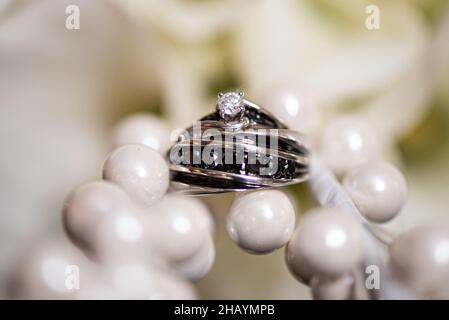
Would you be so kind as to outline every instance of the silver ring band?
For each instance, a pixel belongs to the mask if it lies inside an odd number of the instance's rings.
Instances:
[[[253,189],[279,187],[297,183],[304,181],[308,178],[309,152],[302,135],[295,131],[289,129],[278,119],[269,112],[252,102],[243,99],[243,93],[230,92],[218,95],[217,110],[200,119],[197,123],[186,129],[169,151],[167,155],[170,167],[171,184],[170,190],[187,194],[205,194],[242,191]]]

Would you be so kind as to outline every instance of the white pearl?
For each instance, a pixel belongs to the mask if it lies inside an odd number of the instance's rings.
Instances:
[[[15,269],[12,278],[12,287],[11,297],[15,299],[74,299],[77,291],[82,285],[83,281],[89,282],[92,267],[88,260],[74,247],[62,239],[56,239],[53,241],[32,245],[20,263]]]
[[[89,245],[90,249],[88,253],[98,262],[105,264],[111,264],[121,260],[137,257],[145,257],[148,253],[147,243],[148,239],[146,235],[152,230],[148,230],[148,226],[141,215],[131,212],[116,212],[105,218],[95,226],[95,232]]]
[[[149,224],[154,224],[154,233],[151,235],[152,247],[159,252],[161,256],[171,263],[183,261],[192,257],[197,254],[202,247],[204,243],[210,235],[213,228],[213,223],[209,211],[206,206],[196,199],[183,196],[173,195],[166,195],[163,199],[147,210]]]
[[[208,273],[212,267],[215,257],[215,248],[213,240],[211,236],[208,236],[199,250],[191,257],[183,261],[173,264],[172,267],[181,275],[186,278],[192,281],[197,281],[204,277]]]
[[[134,199],[143,205],[148,207],[165,194],[169,184],[169,172],[168,167],[163,157],[154,150],[143,145],[125,145],[111,152],[108,156],[103,167],[103,177],[104,179],[118,184]]]
[[[171,273],[167,270],[156,269],[139,260],[133,260],[129,261],[123,261],[122,263],[114,265],[104,271],[109,275],[109,280],[112,287],[123,295],[127,299],[195,299],[196,293],[193,287],[182,279]]]
[[[328,300],[345,300],[349,299],[353,296],[354,284],[354,280],[352,276],[348,275],[344,275],[336,278],[322,277],[314,277],[311,282],[312,293],[313,299]]]
[[[170,145],[170,136],[168,126],[160,119],[148,113],[142,113],[138,114],[132,115],[120,121],[114,130],[112,141],[113,149],[128,144],[142,144],[156,150],[162,154],[167,151]]]
[[[282,192],[278,190],[264,190],[260,191],[247,192],[237,197],[231,207],[227,220],[227,229],[231,239],[239,245],[243,249],[251,253],[262,254],[271,252],[285,245],[289,239],[294,229],[295,221],[295,210],[289,198]]]
[[[126,299],[144,299],[148,293],[152,291],[155,285],[159,273],[152,269],[146,264],[138,260],[124,260],[119,264],[113,265],[109,268],[104,270],[108,273],[112,287],[122,293]]]
[[[148,292],[145,298],[149,300],[194,300],[198,299],[197,293],[194,287],[189,283],[184,280],[177,277],[171,274],[165,273],[160,273],[156,280],[156,284],[150,292]]]
[[[329,123],[326,127],[320,140],[320,148],[319,152],[322,158],[329,167],[336,175],[341,176],[351,169],[368,161],[379,159],[381,154],[379,138],[377,132],[363,119],[351,116],[342,116]]]
[[[126,298],[125,296],[121,294],[118,290],[112,287],[105,284],[99,283],[90,283],[84,285],[76,294],[75,300],[122,300]]]
[[[310,273],[332,276],[339,276],[349,271],[360,263],[362,256],[362,227],[349,216],[346,214],[333,209],[320,208],[316,209],[302,217],[298,226],[288,244],[287,249],[287,263],[293,274],[302,278],[306,277],[305,281],[310,280]]]
[[[449,282],[449,229],[444,229],[441,227],[419,226],[400,235],[394,241],[390,248],[391,260],[391,264],[395,274],[416,292],[421,298],[429,298],[431,294],[438,291],[447,286]]]
[[[290,128],[307,134],[314,130],[318,126],[319,118],[318,106],[313,95],[308,88],[299,86],[284,85],[267,91],[267,92],[262,99],[262,105],[268,109]]]
[[[110,215],[114,212],[130,205],[130,200],[126,193],[118,186],[109,182],[103,181],[94,181],[77,187],[65,200],[63,212],[63,220],[64,226],[71,240],[82,249],[87,249],[92,237],[93,230],[104,217]]]
[[[288,268],[291,274],[301,283],[305,285],[310,285],[311,281],[313,278],[315,272],[313,267],[309,265],[308,261],[306,259],[300,249],[298,249],[299,245],[297,240],[295,238],[297,237],[297,233],[294,232],[291,239],[287,244],[285,251],[285,261]]]
[[[80,300],[117,300],[127,298],[118,289],[113,286],[110,280],[109,276],[107,272],[109,268],[102,265],[95,264],[92,269],[92,277],[87,281],[83,278],[82,284],[79,291],[78,289],[76,293],[75,299]]]
[[[353,169],[343,178],[343,184],[346,190],[363,216],[372,221],[381,223],[390,220],[396,216],[404,205],[407,195],[407,185],[402,173],[393,166],[385,162],[369,162]]]

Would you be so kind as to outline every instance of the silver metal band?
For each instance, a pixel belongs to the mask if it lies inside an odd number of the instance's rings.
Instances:
[[[304,181],[308,178],[309,154],[308,149],[301,134],[286,127],[283,123],[270,113],[254,103],[244,99],[242,93],[227,93],[219,95],[217,103],[217,111],[203,117],[194,126],[187,128],[179,140],[172,148],[167,155],[170,164],[171,186],[171,191],[197,195],[204,194],[240,191],[251,189],[278,187],[298,183]],[[208,132],[213,131],[213,137],[198,136],[197,131],[201,133]],[[228,101],[222,99],[232,96]]]

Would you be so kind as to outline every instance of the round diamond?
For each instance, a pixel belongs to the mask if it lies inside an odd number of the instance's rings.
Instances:
[[[230,121],[239,120],[241,119],[245,110],[244,105],[243,97],[243,93],[239,92],[230,92],[224,93],[219,95],[217,102],[217,108],[221,118],[226,122]]]

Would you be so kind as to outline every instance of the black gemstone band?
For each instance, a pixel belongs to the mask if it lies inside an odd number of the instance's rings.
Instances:
[[[224,122],[218,111],[212,113],[199,120],[198,127],[190,126],[166,155],[170,163],[171,189],[189,194],[204,194],[283,186],[304,181],[308,176],[308,150],[303,141],[303,137],[297,132],[290,130],[280,121],[268,112],[251,102],[243,100],[244,109],[240,117],[241,121],[229,122]],[[198,128],[201,134],[213,128],[214,134],[205,138],[194,134]]]

